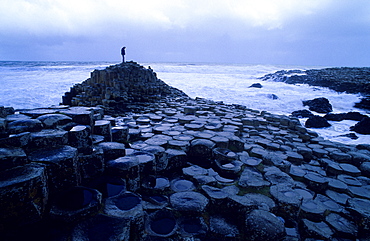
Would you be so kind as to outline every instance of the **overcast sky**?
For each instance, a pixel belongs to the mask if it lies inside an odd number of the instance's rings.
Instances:
[[[305,65],[342,66],[370,66],[370,0],[365,0],[0,0],[0,60],[35,60],[58,61],[78,60],[85,61],[120,61],[120,47],[126,46],[126,59],[141,62],[198,62]]]

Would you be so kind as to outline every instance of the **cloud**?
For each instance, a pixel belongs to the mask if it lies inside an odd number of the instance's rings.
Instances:
[[[0,31],[17,32],[23,31],[31,34],[42,35],[65,34],[85,34],[92,30],[101,31],[110,26],[123,27],[132,26],[165,29],[204,27],[212,20],[221,20],[239,22],[246,26],[260,26],[272,29],[282,27],[284,22],[295,16],[310,14],[328,1],[297,0],[231,0],[227,1],[223,0],[202,1],[196,0],[123,0],[52,0],[5,0],[5,7],[0,10]]]
[[[277,63],[321,63],[334,64],[347,59],[346,64],[355,59],[359,63],[365,59],[362,48],[369,49],[370,23],[370,5],[367,0],[351,1],[347,0],[214,0],[50,0],[3,0],[0,16],[0,59],[15,59],[19,58],[64,60],[91,59],[101,60],[119,59],[117,52],[123,43],[128,46],[128,54],[139,61],[212,61]]]

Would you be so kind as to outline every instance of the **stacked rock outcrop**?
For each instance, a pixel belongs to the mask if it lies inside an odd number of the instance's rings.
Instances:
[[[110,66],[102,70],[96,70],[92,72],[90,78],[79,84],[74,85],[63,97],[63,104],[73,106],[93,106],[102,105],[106,110],[112,113],[121,113],[131,109],[140,108],[145,105],[149,105],[164,99],[183,98],[187,98],[187,95],[181,91],[168,85],[161,80],[157,78],[156,74],[150,67],[147,69],[135,62],[122,62],[124,63]]]
[[[3,134],[0,140],[0,232],[3,240],[17,240],[32,237],[39,240],[316,240],[365,239],[369,236],[370,178],[370,145],[351,146],[327,141],[304,128],[296,118],[252,110],[239,105],[228,105],[203,99],[170,101],[163,99],[153,105],[141,107],[141,111],[112,116],[105,115],[103,108],[62,106],[9,113],[0,120],[4,123]]]
[[[285,82],[289,84],[294,84],[301,83],[310,85],[314,86],[318,86],[327,87],[336,91],[340,92],[355,93],[353,94],[361,93],[365,95],[370,95],[370,68],[365,67],[363,68],[356,68],[342,67],[340,68],[331,68],[303,70],[283,70],[270,74],[268,74],[261,78],[263,80],[269,80],[280,81]]]

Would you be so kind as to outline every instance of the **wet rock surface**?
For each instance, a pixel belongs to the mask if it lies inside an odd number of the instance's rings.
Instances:
[[[301,83],[308,84],[314,86],[318,86],[327,87],[339,92],[357,93],[361,93],[366,95],[370,95],[370,88],[369,84],[370,80],[370,68],[355,68],[344,67],[340,68],[334,68],[316,69],[312,69],[304,71],[300,70],[288,70],[290,71],[283,70],[270,74],[268,74],[261,78],[263,80],[271,80],[285,82],[290,84],[294,84]]]
[[[332,112],[332,105],[330,104],[328,99],[322,97],[320,98],[316,98],[312,100],[310,100],[302,101],[302,102],[304,106],[308,106],[311,111],[314,111],[320,113],[327,113]]]
[[[327,141],[306,130],[296,118],[261,112],[236,105],[230,105],[203,99],[157,99],[154,105],[143,105],[126,113],[118,112],[114,116],[105,114],[105,110],[112,112],[112,108],[94,107],[54,107],[3,114],[3,118],[12,117],[3,125],[0,147],[0,229],[2,240],[25,240],[32,236],[40,240],[315,240],[365,239],[369,236],[370,172],[370,149],[368,145],[351,146]],[[104,73],[119,79],[119,70],[109,68]],[[28,119],[31,128],[24,128],[24,123],[17,126],[11,122]],[[115,130],[121,130],[119,138],[114,138]]]

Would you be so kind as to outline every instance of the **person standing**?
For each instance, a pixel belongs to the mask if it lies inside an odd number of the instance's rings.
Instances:
[[[123,64],[125,61],[125,48],[127,47],[122,47],[121,51],[122,59]]]

